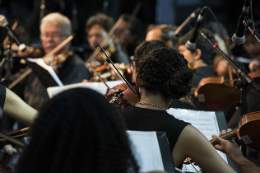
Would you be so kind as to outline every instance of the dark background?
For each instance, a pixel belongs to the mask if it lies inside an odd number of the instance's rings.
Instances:
[[[74,33],[76,33],[73,43],[74,46],[80,45],[85,42],[85,22],[90,16],[100,12],[107,14],[117,20],[120,14],[125,13],[131,14],[138,2],[142,2],[141,8],[137,15],[137,16],[143,23],[143,39],[145,33],[146,27],[150,24],[156,23],[156,14],[157,0],[103,0],[45,0],[46,7],[45,10],[45,14],[57,11],[69,17],[72,22]],[[172,8],[174,11],[173,16],[168,16],[169,17],[174,17],[174,21],[173,25],[179,25],[198,7],[209,6],[213,11],[219,20],[228,30],[229,36],[231,37],[235,31],[239,15],[241,13],[244,0],[190,0],[167,0],[172,2]],[[42,0],[2,0],[0,3],[0,13],[6,16],[10,24],[15,20],[17,20],[26,26],[30,34],[32,43],[39,43],[39,20],[40,22],[39,9]],[[255,22],[260,20],[260,0],[252,0],[253,4],[254,20]],[[211,14],[207,10],[206,12],[204,22],[212,21],[214,20]],[[5,32],[0,28],[0,39],[5,38]],[[169,14],[164,14],[166,17]]]

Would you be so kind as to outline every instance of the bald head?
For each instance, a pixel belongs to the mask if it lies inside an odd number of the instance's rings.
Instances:
[[[160,28],[156,28],[151,30],[146,34],[146,35],[145,41],[149,41],[158,40],[164,41],[161,39],[162,31]]]

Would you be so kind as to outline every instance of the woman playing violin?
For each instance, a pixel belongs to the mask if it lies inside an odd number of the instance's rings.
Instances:
[[[120,110],[122,115],[125,120],[129,130],[152,131],[165,131],[167,134],[174,161],[176,166],[179,166],[185,158],[189,156],[193,158],[200,167],[206,172],[211,172],[215,173],[224,172],[235,172],[218,154],[203,134],[200,133],[197,129],[185,122],[177,119],[166,112],[166,110],[170,102],[174,99],[180,99],[178,98],[189,96],[192,87],[191,82],[193,76],[192,72],[188,67],[188,63],[181,54],[175,52],[172,48],[166,47],[160,47],[153,50],[136,62],[136,85],[138,86],[141,97],[140,101],[135,106],[131,106],[124,109]],[[136,51],[142,50],[146,44],[141,44]]]

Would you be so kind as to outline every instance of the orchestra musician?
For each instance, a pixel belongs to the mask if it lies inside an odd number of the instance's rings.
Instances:
[[[141,34],[142,24],[140,20],[134,16],[132,16],[128,14],[123,14],[119,17],[122,18],[122,22],[119,25],[115,31],[114,36],[115,34],[115,42],[121,45],[123,51],[129,56],[135,55],[134,54],[135,48],[140,44],[140,40]]]
[[[191,38],[192,31],[190,31],[180,38],[178,44],[178,48],[180,53],[184,55],[185,59],[187,59],[187,60],[193,71],[193,77],[194,75],[192,82],[193,87],[197,87],[199,82],[204,78],[207,77],[212,77],[216,76],[214,72],[213,71],[212,65],[216,54],[216,52],[212,47],[203,37],[199,36],[197,37],[196,42],[196,49],[193,51],[188,50],[185,45],[187,41]],[[205,32],[207,31],[209,34],[209,31],[205,29],[201,29]]]
[[[40,37],[43,49],[46,55],[49,53],[70,35],[71,35],[71,23],[69,19],[63,15],[59,13],[50,13],[42,19],[40,27],[40,31],[41,33]],[[54,70],[58,70],[57,75],[61,81],[64,85],[69,84],[81,82],[84,79],[90,79],[91,76],[83,61],[75,54],[72,51],[59,66],[60,67]],[[13,90],[16,93],[28,103],[29,105],[38,110],[40,109],[44,101],[44,97],[42,95],[41,91],[44,87],[36,75],[33,72],[30,74],[14,87]],[[51,62],[56,65],[58,60],[52,57],[47,57],[47,59],[44,59],[46,63]],[[66,44],[59,53],[66,51],[71,52],[69,51],[70,43]],[[12,79],[14,80],[20,76],[23,72],[27,70],[27,69],[21,72],[14,75]]]
[[[192,68],[193,72],[192,86],[195,88],[197,87],[199,83],[203,78],[210,77],[214,77],[216,76],[214,72],[213,71],[212,65],[215,57],[216,56],[216,52],[212,47],[203,37],[199,36],[196,39],[196,49],[192,51],[188,50],[185,45],[187,41],[191,38],[192,31],[190,31],[180,38],[178,44],[178,48],[180,53],[184,55],[185,59],[187,59],[188,62],[190,67]],[[198,99],[193,96],[192,97],[192,102],[195,106],[197,110],[204,110],[197,100]],[[202,29],[205,31],[203,32],[208,31],[208,33],[210,32],[206,29]]]
[[[109,31],[112,27],[114,22],[112,18],[106,15],[102,14],[98,14],[93,16],[92,16],[87,20],[86,24],[86,28],[85,30],[87,34],[87,38],[89,45],[90,49],[89,50],[85,50],[84,55],[85,62],[89,57],[94,52],[95,48],[92,43],[101,43],[108,33]],[[113,62],[118,63],[124,63],[125,65],[129,65],[129,59],[126,54],[122,51],[122,49],[120,45],[115,43],[110,37],[107,42],[103,47],[107,50],[106,52],[110,57]],[[100,61],[104,61],[101,56]]]
[[[219,155],[203,134],[202,134],[195,128],[186,122],[176,119],[165,111],[172,99],[177,99],[189,96],[192,86],[191,82],[193,76],[192,72],[188,67],[188,62],[183,56],[167,46],[164,47],[160,47],[151,51],[143,57],[140,61],[136,61],[136,84],[139,90],[141,96],[140,101],[134,106],[130,106],[124,109],[119,110],[125,120],[126,123],[129,130],[146,131],[164,131],[166,132],[172,153],[174,162],[176,167],[180,165],[186,157],[191,156],[202,169],[207,172],[219,173],[220,172],[235,172]],[[142,46],[148,46],[144,42],[138,47],[136,51],[146,49]]]

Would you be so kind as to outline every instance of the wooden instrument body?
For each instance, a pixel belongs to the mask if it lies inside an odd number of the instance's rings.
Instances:
[[[245,144],[250,147],[256,150],[260,150],[260,111],[255,112],[249,113],[240,118],[239,123],[239,133],[240,137]]]
[[[200,104],[204,109],[212,111],[224,110],[228,108],[230,105],[240,101],[240,89],[235,89],[233,86],[234,81],[232,80],[224,79],[224,77],[209,77],[207,78],[203,78],[198,85],[198,86],[195,90],[195,94],[194,92],[195,97],[197,97]],[[254,79],[257,84],[260,84],[260,71],[255,71],[257,72],[252,72],[248,74],[252,79]],[[247,87],[247,92],[251,90],[252,86],[250,85],[248,86]]]
[[[197,97],[199,102],[201,106],[207,110],[209,110],[214,111],[227,109],[230,105],[230,104],[235,103],[235,102],[240,100],[240,90],[233,87],[233,82],[229,80],[225,80],[224,77],[208,77],[210,78],[205,78],[201,80],[197,87],[195,91],[195,97]]]
[[[124,108],[131,105],[135,105],[136,103],[140,101],[140,98],[131,90],[127,88],[125,84],[119,84],[112,88],[112,89],[109,90],[108,89],[106,94],[107,98],[111,104],[119,108]]]

